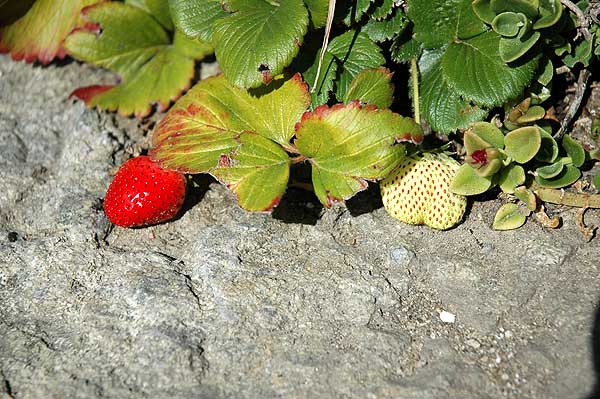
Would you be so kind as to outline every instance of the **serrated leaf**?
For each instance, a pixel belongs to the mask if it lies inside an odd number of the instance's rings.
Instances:
[[[408,62],[413,58],[417,59],[422,54],[423,50],[422,44],[413,38],[406,40],[403,36],[405,35],[401,35],[394,39],[391,50],[391,56],[394,61],[399,62]]]
[[[450,187],[451,191],[456,194],[468,196],[480,194],[486,191],[492,187],[492,177],[483,177],[478,175],[472,167],[467,164],[463,164],[458,170]]]
[[[538,175],[535,178],[536,183],[542,187],[549,188],[560,188],[565,187],[575,182],[581,177],[581,173],[579,169],[571,165],[566,165],[562,171],[556,176],[550,179],[545,179]]]
[[[189,37],[194,38],[198,38],[204,41],[211,42],[213,30],[212,26],[215,21],[229,15],[223,10],[222,0],[169,0],[169,7],[175,26]]]
[[[475,14],[471,6],[471,0],[409,0],[407,3],[407,14],[409,18],[414,24],[414,33],[417,40],[424,44],[425,48],[438,48],[449,43],[455,39],[464,39],[472,37],[484,32],[487,28]]]
[[[450,44],[442,59],[443,71],[448,80],[449,85],[466,99],[483,106],[500,106],[509,99],[518,96],[530,82],[536,70],[538,58],[533,58],[518,66],[512,67],[506,64],[501,58],[498,52],[500,36],[491,30],[480,35],[467,40]]]
[[[205,79],[192,88],[186,95],[179,99],[155,129],[152,138],[153,148],[150,153],[151,157],[165,168],[190,173],[201,173],[209,171],[217,165],[222,155],[226,155],[237,146],[236,137],[247,131],[253,131],[266,138],[279,141],[284,145],[289,146],[289,140],[294,133],[294,127],[306,108],[308,101],[306,85],[302,81],[298,73],[293,78],[282,84],[279,78],[269,85],[270,92],[256,98],[244,90],[229,84],[222,75]],[[290,106],[274,108],[278,104],[286,104]]]
[[[585,161],[585,151],[580,143],[574,139],[569,135],[565,135],[562,141],[562,145],[565,150],[570,158],[572,162],[575,167],[581,167]]]
[[[525,182],[525,172],[522,166],[514,164],[511,164],[502,170],[499,177],[498,183],[503,192],[508,193],[514,193],[516,188],[521,185]]]
[[[145,11],[150,14],[166,29],[172,31],[174,27],[170,14],[169,9],[169,5],[168,0],[125,0],[125,4],[131,5],[139,8]]]
[[[254,132],[244,132],[234,139],[240,144],[226,156],[222,156],[218,167],[209,172],[236,194],[240,206],[249,211],[270,211],[279,203],[286,189],[290,171],[290,158],[280,145]]]
[[[287,66],[298,52],[308,25],[308,12],[302,0],[289,0],[278,3],[261,0],[246,0],[236,3],[238,7],[232,16],[217,20],[213,25],[213,42],[215,46],[215,54],[227,80],[237,86],[248,88],[256,87],[268,83]]]
[[[12,23],[26,14],[26,13],[35,1],[36,0],[0,0],[0,26],[7,25]]]
[[[403,13],[397,10],[394,14],[387,19],[379,20],[372,19],[367,22],[362,29],[362,32],[366,33],[373,41],[382,42],[391,39],[402,32],[407,26],[409,21]]]
[[[311,22],[313,27],[317,29],[325,26],[327,19],[329,4],[329,0],[303,0],[309,12]]]
[[[13,59],[18,61],[23,60],[30,62],[37,60],[44,65],[52,61],[55,57],[64,58],[63,42],[65,38],[75,27],[84,24],[79,14],[83,8],[98,3],[103,0],[63,0],[59,2],[55,0],[37,0],[24,16],[16,21],[11,25],[0,29],[0,53],[10,52]]]
[[[365,33],[353,31],[349,31],[336,37],[329,43],[328,50],[340,63],[339,69],[339,79],[337,84],[336,96],[339,101],[342,101],[351,82],[362,69],[375,68],[381,66],[385,63],[385,59],[382,54],[379,46],[368,37]]]
[[[442,69],[441,61],[442,51],[425,51],[419,61],[419,67],[421,75],[421,96],[420,100],[421,108],[424,117],[431,126],[433,130],[442,133],[448,133],[460,128],[466,128],[473,122],[481,120],[486,117],[488,111],[471,104],[461,99],[457,92],[449,86]]]
[[[349,2],[350,6],[346,15],[342,21],[348,26],[355,22],[360,21],[361,18],[366,12],[369,8],[374,0],[354,0]]]
[[[333,203],[347,199],[368,185],[367,180],[375,180],[383,178],[395,167],[405,154],[404,146],[396,143],[400,140],[406,140],[412,137],[414,141],[422,141],[422,129],[410,118],[403,117],[388,110],[379,110],[372,106],[362,107],[356,102],[345,105],[339,104],[330,108],[326,106],[317,107],[314,112],[304,115],[301,122],[297,127],[295,144],[300,153],[309,159],[312,166],[312,177],[315,194],[326,207],[330,207]]]
[[[492,228],[496,230],[511,230],[516,229],[520,227],[526,222],[526,218],[519,210],[518,205],[511,203],[504,205],[500,207],[495,216],[493,221]]]
[[[314,63],[303,73],[304,80],[310,85],[311,106],[311,110],[322,104],[326,104],[329,100],[330,94],[333,89],[338,65],[336,60],[333,55],[328,52],[325,52],[323,59],[322,67],[320,72],[319,79],[316,85],[316,89],[313,93],[312,89],[317,72],[319,60],[317,56]],[[318,53],[320,55],[320,49]]]
[[[383,68],[367,69],[362,71],[355,77],[350,85],[343,102],[348,103],[354,100],[358,100],[364,104],[372,104],[380,108],[389,108],[393,100],[394,86],[391,82],[393,74],[387,68]]]
[[[121,84],[117,86],[100,87],[94,86],[77,90],[74,95],[84,100],[88,106],[119,112],[124,115],[134,114],[141,117],[151,113],[151,103],[157,103],[162,111],[188,87],[194,75],[195,59],[200,59],[213,51],[206,43],[194,42],[176,31],[173,44],[166,30],[149,14],[139,8],[116,2],[109,2],[87,9],[86,15],[93,29],[75,31],[65,40],[65,47],[71,55],[78,59],[107,68],[121,76]]]
[[[393,12],[393,11],[398,9],[393,7],[395,6],[395,0],[384,0],[379,2],[378,2],[369,10],[369,14],[371,18],[378,20],[384,19]]]

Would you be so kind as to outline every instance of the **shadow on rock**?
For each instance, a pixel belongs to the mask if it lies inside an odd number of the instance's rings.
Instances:
[[[592,345],[592,358],[594,371],[596,379],[595,385],[592,391],[585,399],[600,399],[600,303],[598,303],[595,311],[595,315],[593,323],[591,335]]]
[[[323,207],[313,192],[301,188],[289,187],[278,206],[272,211],[272,217],[285,223],[289,223],[315,225],[320,217],[323,209]]]
[[[371,183],[367,189],[358,193],[354,196],[346,201],[346,206],[350,214],[354,217],[367,213],[369,213],[383,207],[380,191],[379,184],[375,183]]]
[[[189,181],[188,179],[186,198],[181,210],[174,220],[178,220],[187,212],[199,203],[200,203],[208,191],[210,184],[217,181],[213,177],[207,174],[198,174],[194,175],[191,175]]]

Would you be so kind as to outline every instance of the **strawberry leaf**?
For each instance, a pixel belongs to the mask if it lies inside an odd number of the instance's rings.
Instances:
[[[362,103],[375,105],[380,108],[386,108],[390,107],[393,101],[394,85],[390,82],[393,75],[387,68],[382,67],[374,69],[365,69],[358,74],[351,83],[344,99],[344,103],[348,103],[354,100],[358,100]]]
[[[197,84],[184,96],[178,100],[153,132],[151,157],[165,168],[190,173],[202,173],[210,171],[217,166],[222,156],[228,154],[238,146],[237,137],[244,132],[250,131],[255,132],[286,147],[290,147],[289,141],[294,133],[294,126],[308,106],[309,97],[306,86],[297,73],[293,78],[286,81],[282,78],[276,79],[268,88],[263,88],[260,97],[254,96],[242,89],[231,85],[222,75],[206,79]]]
[[[222,157],[218,167],[209,172],[237,195],[239,205],[249,211],[269,211],[278,204],[286,189],[290,171],[290,158],[280,145],[254,132],[244,132],[234,139],[240,144],[227,155]]]
[[[312,166],[312,179],[316,195],[326,207],[330,207],[333,203],[345,200],[368,186],[367,180],[375,180],[383,178],[396,166],[405,154],[405,147],[396,143],[402,140],[422,141],[422,129],[410,118],[403,117],[388,110],[379,110],[372,106],[362,107],[356,101],[346,105],[339,104],[332,107],[320,106],[311,113],[305,114],[297,127],[295,144],[300,153],[309,159]]]
[[[64,58],[65,54],[62,47],[65,38],[73,28],[82,24],[80,13],[83,8],[97,3],[103,0],[66,0],[59,2],[52,0],[37,0],[24,16],[9,26],[0,29],[0,53],[9,52],[14,60],[30,62],[37,60],[43,64],[47,64],[57,57]]]
[[[326,24],[328,12],[329,0],[303,0],[309,12],[312,25],[315,28],[320,28],[325,26]]]
[[[172,17],[176,27],[188,36],[194,38],[198,38],[204,41],[211,41],[213,32],[212,26],[215,21],[228,15],[224,10],[221,0],[169,0],[169,6]]]
[[[348,26],[357,21],[360,21],[361,18],[369,8],[371,4],[374,0],[358,0],[349,2],[351,4],[345,17],[344,18],[344,23]]]
[[[242,1],[231,1],[229,5],[235,12],[232,16],[220,19],[214,23],[213,41],[215,45],[215,53],[226,78],[234,85],[246,88],[257,87],[271,81],[273,77],[281,73],[298,52],[308,25],[308,11],[301,0],[289,0],[281,2],[258,0],[246,0]]]
[[[378,42],[382,42],[393,38],[404,30],[408,24],[408,20],[404,14],[398,10],[388,18],[383,20],[377,20],[373,19],[369,20],[362,30],[364,32],[374,41]]]
[[[331,40],[328,50],[340,63],[339,79],[337,83],[336,97],[339,101],[343,101],[351,81],[364,69],[382,66],[385,62],[379,46],[368,37],[365,33],[353,31],[349,31]]]
[[[124,115],[134,114],[141,117],[151,113],[151,103],[157,102],[160,110],[166,109],[171,101],[179,97],[180,93],[188,87],[194,75],[195,60],[200,59],[212,52],[212,47],[205,43],[191,40],[176,31],[172,44],[168,33],[151,15],[139,8],[116,2],[108,2],[87,10],[87,17],[95,26],[95,30],[78,30],[71,34],[65,42],[65,47],[75,58],[107,68],[120,75],[122,84],[88,96],[89,90],[81,89],[74,94],[85,100],[87,105],[117,112]]]
[[[506,64],[500,56],[498,48],[500,39],[499,35],[491,30],[480,35],[467,40],[451,43],[446,50],[442,59],[442,69],[449,85],[465,99],[484,106],[499,106],[509,99],[518,96],[532,79],[536,69],[539,57],[531,59],[517,66],[512,67]]]
[[[169,10],[169,5],[167,0],[125,0],[125,4],[128,4],[139,8],[145,11],[153,16],[165,29],[169,30],[173,30],[174,27],[171,18]]]
[[[481,120],[487,115],[487,110],[471,104],[461,99],[457,92],[450,87],[442,70],[441,59],[443,52],[439,50],[425,51],[419,61],[419,67],[421,74],[421,94],[420,101],[423,115],[434,131],[442,133],[449,133],[460,128],[466,128],[473,122]]]
[[[329,100],[330,94],[334,87],[334,83],[338,66],[338,62],[331,53],[325,52],[318,82],[316,84],[316,90],[310,93],[311,99],[311,110],[322,104],[326,104]],[[318,67],[319,60],[317,56],[314,62],[303,74],[304,80],[311,85],[311,90],[314,83]]]

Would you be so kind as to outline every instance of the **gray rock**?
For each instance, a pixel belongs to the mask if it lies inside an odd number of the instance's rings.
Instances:
[[[493,232],[489,226],[499,202],[475,203],[465,223],[446,233],[395,222],[381,208],[360,214],[342,206],[324,211],[311,199],[288,198],[290,205],[282,204],[275,216],[246,213],[237,207],[233,194],[209,179],[201,179],[186,212],[176,221],[144,229],[111,228],[100,207],[112,171],[138,143],[148,143],[136,121],[98,113],[66,98],[74,87],[107,78],[98,70],[75,63],[44,68],[16,63],[0,56],[0,380],[0,396],[17,399],[46,397],[215,398],[549,398],[582,397],[591,392],[596,378],[592,363],[592,331],[598,298],[599,239],[584,243],[567,209],[564,228],[551,232],[531,221],[516,232]],[[456,315],[456,323],[442,323],[438,314],[444,309]],[[312,224],[290,223],[310,220]]]

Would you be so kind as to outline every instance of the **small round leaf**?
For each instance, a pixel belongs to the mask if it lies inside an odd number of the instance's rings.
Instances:
[[[542,34],[536,31],[522,37],[501,37],[499,45],[499,53],[503,61],[508,63],[516,60],[526,53],[539,39]]]
[[[528,109],[526,113],[517,119],[517,123],[524,124],[534,122],[543,118],[544,117],[546,112],[544,108],[540,106],[536,105]]]
[[[499,185],[503,192],[508,193],[514,193],[517,186],[522,185],[525,181],[525,171],[520,165],[512,164],[502,170],[499,177]]]
[[[537,207],[537,198],[535,194],[530,190],[523,186],[516,188],[514,193],[515,197],[524,203],[530,211],[535,211]]]
[[[539,129],[534,126],[529,126],[527,127],[523,127],[510,132],[505,137],[505,149],[509,156],[517,162],[522,164],[527,162],[533,158],[539,150],[541,145],[541,135]]]
[[[492,181],[491,177],[482,177],[477,175],[472,167],[464,163],[458,170],[452,183],[450,189],[453,193],[467,196],[480,194],[488,190],[492,185]]]
[[[581,174],[579,169],[571,165],[567,165],[562,171],[562,172],[555,177],[551,179],[545,179],[538,175],[535,178],[536,183],[541,186],[547,188],[560,188],[568,186],[576,181],[580,178]]]
[[[526,218],[519,210],[518,205],[511,203],[505,204],[499,208],[494,218],[492,228],[496,230],[511,230],[516,229],[522,226],[525,222]]]
[[[563,138],[562,145],[565,150],[571,159],[575,167],[581,167],[585,161],[585,152],[581,144],[569,135],[565,135]]]
[[[491,23],[492,29],[502,36],[505,37],[515,37],[518,33],[523,24],[519,15],[513,12],[504,12],[497,15]]]
[[[490,123],[486,122],[476,122],[471,126],[471,131],[482,139],[486,142],[497,148],[502,149],[504,148],[504,134],[494,125]]]
[[[557,143],[554,139],[551,134],[544,130],[539,127],[539,131],[541,135],[541,147],[537,154],[536,153],[535,159],[542,162],[550,163],[555,161],[559,154],[559,148]]]
[[[543,166],[536,169],[536,173],[541,177],[544,179],[551,179],[559,175],[562,171],[564,167],[563,163],[559,161],[550,165]]]

